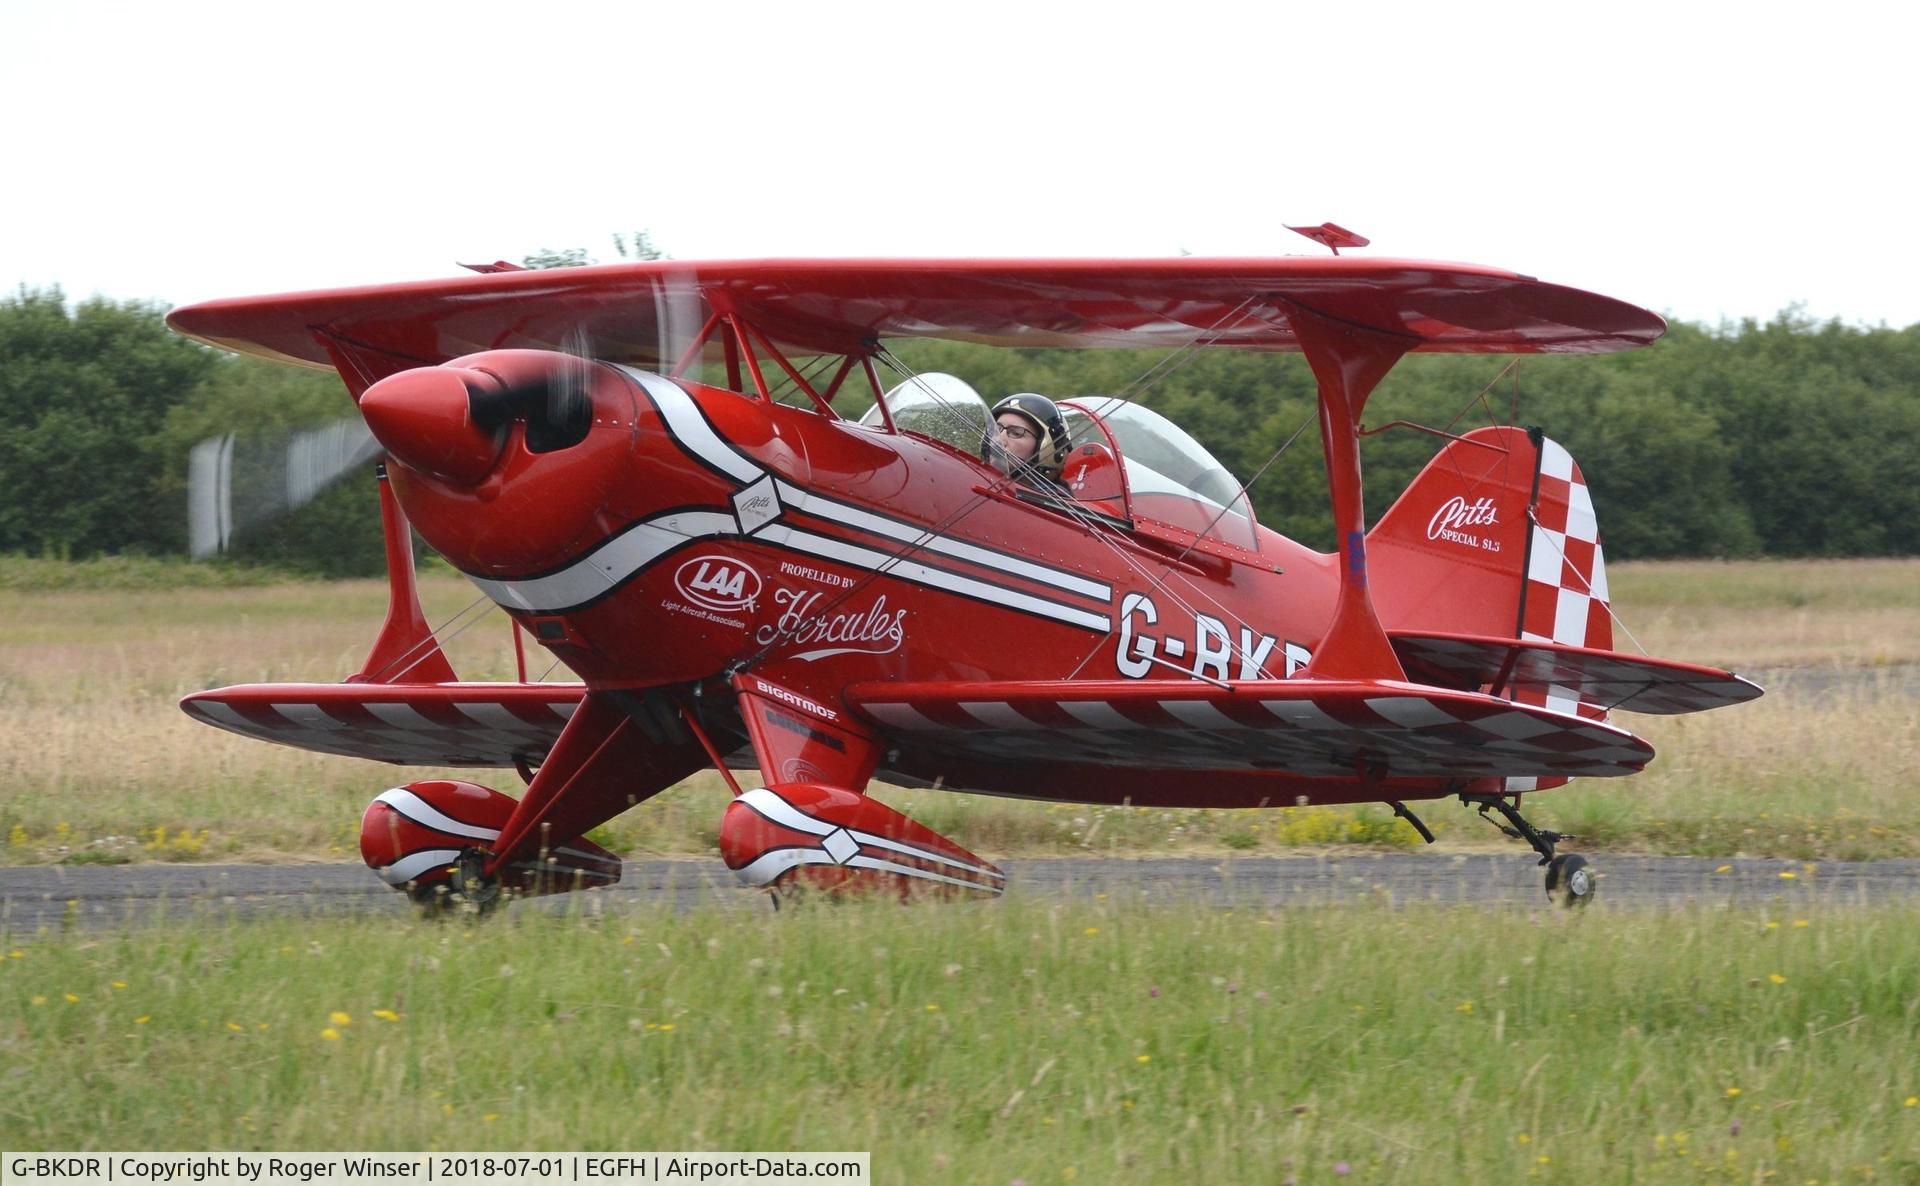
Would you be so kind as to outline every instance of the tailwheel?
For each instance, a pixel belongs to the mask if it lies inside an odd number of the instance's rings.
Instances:
[[[1597,886],[1595,875],[1584,855],[1570,853],[1555,856],[1549,861],[1545,881],[1547,896],[1557,904],[1568,907],[1583,907],[1590,902]]]
[[[1464,794],[1459,797],[1467,805],[1477,807],[1480,814],[1507,836],[1526,841],[1540,856],[1539,865],[1546,867],[1546,893],[1555,903],[1571,907],[1588,905],[1597,886],[1597,878],[1585,857],[1577,854],[1556,854],[1556,847],[1561,841],[1575,839],[1572,835],[1534,827],[1520,814],[1517,804],[1518,796]],[[1502,824],[1492,819],[1488,812],[1498,812],[1508,823]]]
[[[476,848],[469,848],[462,851],[449,870],[449,876],[444,880],[409,885],[407,895],[423,917],[435,920],[459,917],[477,919],[487,917],[504,902],[505,897],[499,880],[483,872],[488,853]]]

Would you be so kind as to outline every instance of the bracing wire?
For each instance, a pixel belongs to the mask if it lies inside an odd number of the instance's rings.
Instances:
[[[395,679],[406,674],[424,660],[431,647],[450,642],[486,616],[487,612],[497,606],[485,594],[481,594],[439,625],[429,629],[425,636],[367,678],[377,683],[398,665],[404,663],[394,675]],[[457,622],[461,624],[443,639],[439,635]],[[481,607],[478,613],[474,613],[476,607]]]

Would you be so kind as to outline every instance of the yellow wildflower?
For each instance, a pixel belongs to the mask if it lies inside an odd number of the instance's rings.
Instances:
[[[1792,871],[1781,871],[1778,875],[1779,879],[1788,880],[1792,880],[1797,878],[1798,874]]]
[[[62,994],[67,1003],[80,1003],[81,997],[70,992]]]
[[[227,1022],[226,1027],[230,1032],[241,1033],[245,1033],[245,1027],[233,1022]]]
[[[121,980],[115,980],[111,982],[111,986],[115,989],[122,990],[128,988],[128,983]]]
[[[1091,936],[1099,933],[1099,927],[1086,927],[1084,930],[1084,934]]]
[[[1715,869],[1713,873],[1722,874],[1730,872],[1733,866],[1726,864],[1722,864]]]
[[[1145,1054],[1136,1055],[1136,1063],[1143,1064],[1150,1062],[1152,1056]]]
[[[1531,1143],[1531,1136],[1527,1133],[1523,1132],[1516,1135],[1516,1143],[1523,1146]]]
[[[381,1020],[392,1022],[397,1022],[399,1019],[399,1014],[393,1010],[385,1009],[378,1009],[373,1012],[373,1016]]]
[[[1456,1011],[1465,1014],[1471,1014],[1475,1009],[1475,1003],[1472,1001],[1462,1001],[1456,1007]]]
[[[142,1015],[134,1019],[134,1024],[139,1025],[145,1025],[151,1020],[150,1015]]]
[[[1775,972],[1769,974],[1768,978],[1773,984],[1778,985],[1786,983],[1786,977],[1779,973]]]
[[[1903,1106],[1909,1108],[1920,1106],[1920,1096],[1909,1096],[1903,1102]]]
[[[674,1023],[661,1023],[658,1028],[660,1032],[672,1032],[675,1028]]]
[[[339,1041],[341,1036],[338,1030],[331,1027],[327,1027],[321,1031],[320,1037],[327,1041]]]
[[[1730,1098],[1736,1098],[1742,1094],[1742,1089],[1736,1086],[1731,1086],[1726,1089],[1726,1095]]]
[[[334,1026],[346,1026],[351,1024],[351,1019],[350,1015],[343,1011],[336,1010],[329,1014],[329,1021]]]
[[[1810,920],[1806,919],[1796,919],[1792,925],[1796,928],[1807,928],[1810,924]]]

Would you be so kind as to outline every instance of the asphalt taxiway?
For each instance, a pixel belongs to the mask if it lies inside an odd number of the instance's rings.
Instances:
[[[1464,853],[1428,852],[1219,858],[1047,859],[1004,861],[1009,895],[1114,899],[1147,903],[1189,901],[1258,908],[1363,900],[1387,904],[1431,903],[1506,909],[1545,908],[1542,872],[1519,846],[1508,852]],[[99,928],[187,920],[297,915],[411,918],[406,901],[357,864],[41,866],[0,869],[0,933],[25,934],[49,927]],[[1809,863],[1772,859],[1589,855],[1601,879],[1593,910],[1666,909],[1691,903],[1745,905],[1774,902],[1801,913],[1920,898],[1920,860]],[[616,887],[513,904],[509,909],[605,913],[706,908],[768,912],[766,895],[741,886],[717,860],[649,860],[628,862]]]

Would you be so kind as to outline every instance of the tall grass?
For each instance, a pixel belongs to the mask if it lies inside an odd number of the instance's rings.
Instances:
[[[383,582],[131,591],[92,588],[49,593],[0,588],[0,862],[247,859],[352,859],[359,812],[382,788],[435,773],[309,754],[236,737],[189,721],[174,704],[182,694],[229,683],[339,679],[357,670],[384,611]],[[1920,562],[1912,561],[1616,565],[1616,605],[1653,653],[1767,671],[1774,693],[1756,703],[1688,718],[1625,718],[1662,752],[1647,773],[1631,779],[1581,782],[1536,801],[1541,822],[1581,834],[1586,847],[1826,858],[1920,855],[1920,700],[1902,663],[1920,662]],[[1326,844],[1408,845],[1417,839],[1408,827],[1377,808],[1223,812],[1077,807],[881,789],[880,796],[986,855],[1264,850]],[[717,776],[705,774],[612,822],[598,837],[622,853],[709,852],[726,792]],[[515,670],[505,621],[497,612],[447,644],[457,670],[467,678],[512,678]],[[1422,812],[1448,845],[1501,842],[1467,812],[1442,803]],[[448,621],[476,598],[464,581],[432,576],[422,582],[430,621]],[[1803,696],[1796,687],[1846,668],[1840,691]],[[515,791],[510,771],[466,774]],[[535,676],[545,656],[532,648]]]
[[[0,1098],[0,1148],[872,1149],[879,1182],[1218,1182],[1913,1182],[1920,1174],[1920,909],[1911,905],[1821,913],[1711,909],[1578,914],[1360,904],[1254,912],[1118,899],[1054,902],[1014,897],[1000,903],[914,907],[869,902],[791,912],[638,913],[508,917],[482,927],[297,919],[243,922],[204,915],[118,931],[7,936],[0,946],[0,1043],[14,1088]]]

